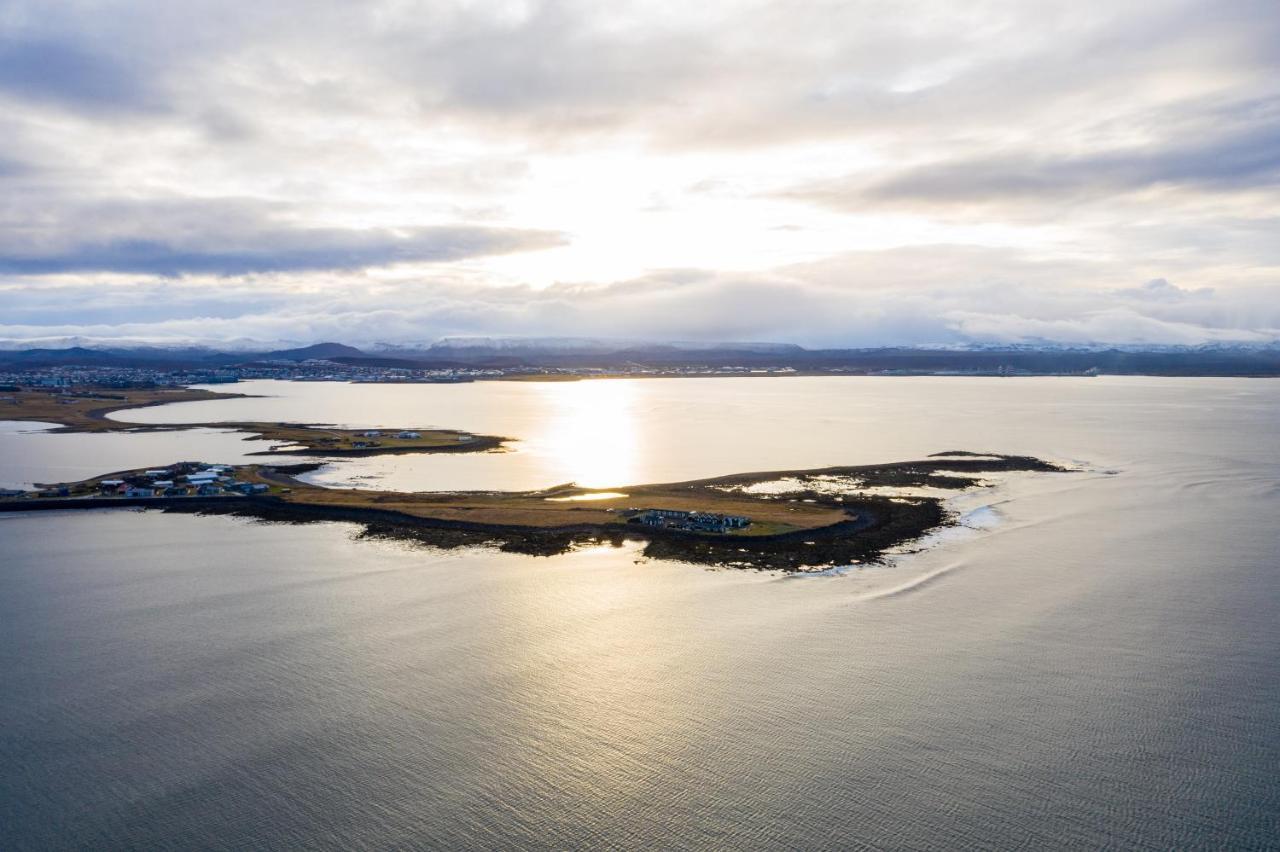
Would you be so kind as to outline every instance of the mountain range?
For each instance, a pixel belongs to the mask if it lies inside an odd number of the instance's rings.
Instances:
[[[792,344],[749,342],[697,343],[568,338],[448,338],[422,345],[376,344],[361,348],[331,341],[291,348],[118,346],[101,344],[0,349],[0,368],[25,369],[55,366],[107,366],[164,369],[210,369],[255,363],[324,360],[350,365],[431,368],[468,367],[546,367],[653,368],[747,366],[815,370],[935,372],[940,371],[987,371],[1005,368],[1041,373],[1093,371],[1126,374],[1233,376],[1280,376],[1280,345],[1130,346],[1070,346],[1003,344],[944,348],[896,347],[866,349],[808,349]]]

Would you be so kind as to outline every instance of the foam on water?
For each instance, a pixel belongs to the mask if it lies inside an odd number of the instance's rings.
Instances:
[[[870,601],[896,597],[917,591],[935,582],[957,570],[961,567],[961,563],[956,562],[917,576],[906,581],[886,588],[859,595],[855,600],[864,601]]]

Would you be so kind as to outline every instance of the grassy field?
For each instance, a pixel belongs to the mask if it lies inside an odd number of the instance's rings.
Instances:
[[[230,429],[248,433],[270,441],[275,445],[286,445],[281,449],[270,452],[324,455],[369,455],[400,452],[433,451],[473,451],[493,448],[501,444],[503,439],[450,430],[432,429],[384,429],[380,430],[346,429],[328,426],[303,424],[255,422],[219,422],[206,425],[210,428]],[[416,437],[397,437],[403,431],[416,433]],[[378,432],[377,436],[368,434],[372,431]]]
[[[267,482],[287,501],[299,504],[375,508],[418,517],[486,525],[548,528],[624,524],[632,510],[652,508],[707,512],[725,515],[746,515],[752,519],[752,526],[723,535],[742,538],[822,527],[844,520],[847,514],[839,508],[729,494],[711,489],[656,485],[624,488],[626,496],[578,503],[550,500],[545,492],[410,493],[314,487],[254,469],[253,480]],[[283,494],[280,487],[291,489]]]
[[[668,509],[748,516],[753,521],[749,527],[721,534],[726,537],[749,538],[824,527],[847,518],[842,508],[729,494],[722,491],[678,485],[654,485],[629,488],[624,496],[584,502],[560,502],[548,496],[593,492],[561,488],[548,492],[506,492],[420,493],[327,488],[307,484],[269,465],[246,465],[233,468],[233,476],[240,482],[267,484],[270,495],[293,505],[335,508],[377,509],[425,519],[499,527],[559,528],[624,525],[637,509]],[[67,488],[69,497],[98,495],[102,479],[123,479],[142,474],[142,469],[106,474],[75,483],[57,483]]]
[[[105,416],[116,411],[182,402],[237,398],[244,398],[244,394],[230,394],[190,388],[168,389],[93,389],[75,388],[69,393],[41,390],[24,390],[0,394],[0,420],[45,422],[60,424],[61,431],[78,432],[124,431],[138,429],[138,425],[109,420]]]

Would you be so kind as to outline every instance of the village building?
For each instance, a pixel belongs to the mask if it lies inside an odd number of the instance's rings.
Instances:
[[[632,521],[651,527],[696,532],[726,533],[738,529],[742,529],[750,525],[750,520],[747,516],[725,515],[703,512],[661,509],[647,509],[631,518]]]

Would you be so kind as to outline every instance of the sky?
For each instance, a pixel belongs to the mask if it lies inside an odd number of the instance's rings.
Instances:
[[[945,2],[326,2],[0,0],[0,342],[232,343],[249,341],[417,344],[451,336],[554,336],[785,342],[821,347],[996,344],[1265,344],[1280,340],[1280,7],[1275,0],[973,0]]]

